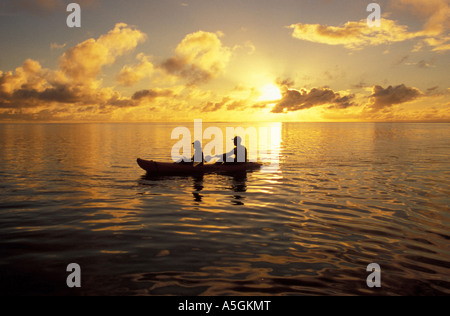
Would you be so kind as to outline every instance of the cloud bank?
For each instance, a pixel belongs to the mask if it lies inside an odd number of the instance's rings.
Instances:
[[[109,104],[109,100],[117,101],[121,99],[119,93],[110,88],[101,87],[101,82],[98,78],[104,66],[113,64],[117,58],[134,49],[141,42],[145,40],[145,34],[136,29],[121,23],[116,25],[114,29],[96,39],[89,39],[66,51],[61,57],[59,63],[61,68],[57,70],[43,69],[39,62],[29,59],[14,72],[0,73],[0,108],[13,109],[32,108],[41,107],[45,105],[58,106],[71,104],[80,106],[91,105],[105,106],[110,105],[114,107],[114,103]]]
[[[189,34],[176,47],[173,57],[167,58],[158,63],[153,62],[152,57],[143,53],[136,54],[137,63],[133,65],[125,65],[115,77],[118,85],[130,88],[145,79],[149,79],[158,84],[167,84],[167,88],[158,87],[136,90],[127,97],[114,87],[104,87],[102,78],[104,68],[115,64],[119,58],[133,52],[139,44],[147,39],[147,35],[136,28],[119,22],[111,31],[96,38],[90,38],[64,51],[59,59],[59,69],[46,69],[36,60],[28,59],[14,71],[0,72],[0,119],[61,119],[73,117],[102,117],[107,120],[117,110],[125,110],[140,107],[155,111],[159,108],[166,108],[173,103],[175,109],[193,98],[207,98],[210,94],[195,87],[220,76],[225,70],[232,54],[232,49],[223,45],[220,39],[221,32],[213,33],[201,31]],[[234,103],[229,102],[228,107],[238,106]]]
[[[404,84],[394,86],[389,86],[385,88],[379,85],[373,85],[371,94],[357,94],[336,92],[329,88],[314,88],[309,90],[303,89],[298,90],[292,89],[285,89],[282,99],[272,108],[271,112],[277,114],[288,114],[294,112],[300,112],[315,108],[321,113],[324,118],[343,119],[347,119],[360,121],[383,120],[407,120],[406,112],[398,112],[398,105],[407,105],[415,101],[426,97],[435,98],[443,96],[446,92],[436,87],[429,88],[425,93],[414,87],[409,87]],[[423,109],[424,113],[439,113],[440,117],[448,117],[448,115],[443,115],[441,110],[431,111],[428,109]],[[419,116],[416,112],[414,116],[416,120]]]
[[[356,105],[352,102],[354,95],[341,96],[341,94],[328,88],[314,88],[309,91],[302,89],[301,91],[287,89],[283,94],[283,98],[276,104],[272,110],[272,113],[285,113],[309,109],[313,107],[328,104],[331,108],[343,109]]]
[[[279,78],[274,80],[282,92],[282,98],[277,101],[259,101],[261,87],[240,83],[232,90],[207,90],[216,84],[213,80],[225,75],[236,50],[223,44],[221,39],[224,34],[200,31],[185,35],[170,55],[157,58],[145,53],[137,52],[134,64],[120,65],[114,76],[116,86],[105,87],[103,79],[105,68],[117,64],[121,57],[132,54],[140,44],[147,40],[147,35],[135,27],[119,22],[112,30],[95,38],[90,38],[72,47],[59,46],[55,48],[61,50],[58,66],[53,69],[44,68],[39,61],[28,59],[14,71],[0,72],[0,120],[149,120],[153,117],[160,119],[188,119],[185,115],[197,115],[222,119],[233,117],[247,119],[251,115],[262,119],[276,113],[283,117],[304,113],[311,109],[323,116],[340,115],[360,120],[381,119],[389,120],[403,105],[408,106],[423,98],[433,98],[440,101],[440,107],[448,101],[448,88],[433,86],[424,92],[405,84],[386,86],[362,84],[349,90],[337,91],[330,87],[312,87],[307,84],[301,87],[299,78]],[[336,28],[309,27],[312,35],[319,32],[323,38],[333,37],[337,44],[353,49],[376,43],[369,35],[360,36],[366,31],[358,23]],[[417,67],[428,67],[431,61],[417,61]],[[443,115],[443,110],[439,109],[434,112],[430,110],[427,115]],[[402,33],[392,35],[385,33],[392,40],[395,36],[402,37]],[[409,62],[404,56],[398,64]],[[347,36],[357,40],[351,44]],[[430,32],[439,31],[430,26]],[[379,41],[385,41],[380,36]]]

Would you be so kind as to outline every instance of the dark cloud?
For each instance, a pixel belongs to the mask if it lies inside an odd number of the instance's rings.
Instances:
[[[204,83],[215,77],[214,76],[214,72],[204,69],[203,69],[196,65],[189,63],[186,59],[178,57],[171,57],[161,64],[161,68],[162,68],[170,74],[175,75],[183,79],[187,80],[188,84],[191,85]]]
[[[356,89],[362,89],[368,87],[368,84],[363,80],[362,79],[359,83],[351,85],[351,88]]]
[[[406,63],[406,65],[411,66],[415,66],[418,68],[424,69],[433,68],[435,67],[436,58],[432,58],[428,60],[424,59],[422,59],[416,62],[410,62]]]
[[[135,92],[133,96],[132,95],[132,100],[137,100],[148,99],[152,100],[157,98],[160,97],[167,97],[174,96],[174,92],[168,89],[160,90],[155,89],[151,89],[149,90],[142,90]]]
[[[427,95],[433,95],[438,91],[439,87],[437,86],[429,88],[428,88],[426,92]]]
[[[227,110],[230,111],[242,111],[247,109],[246,106],[246,102],[242,100],[238,100],[227,104]]]
[[[236,100],[229,97],[225,97],[219,102],[207,102],[205,106],[203,106],[202,111],[203,112],[214,112],[218,111],[222,109],[226,109],[228,111],[241,111],[248,110],[248,108],[249,100],[241,99]]]
[[[40,92],[36,90],[27,90],[23,89],[15,91],[13,98],[22,100],[35,99],[41,101],[49,102],[66,103],[74,103],[81,102],[82,100],[81,96],[74,88],[67,85],[60,85],[45,89],[44,91]]]
[[[284,88],[288,88],[288,89],[294,86],[295,85],[295,81],[289,78],[281,79],[282,78],[277,78],[276,83],[279,87]]]
[[[430,62],[426,60],[421,60],[415,64],[419,68],[431,68],[435,65],[434,64],[432,61]]]
[[[55,116],[58,116],[60,120],[68,120],[72,118],[68,116],[64,117],[63,115],[61,118],[60,114],[68,113],[68,110],[62,108],[60,109],[45,109],[38,111],[34,113],[26,113],[19,109],[13,110],[9,110],[0,113],[0,120],[7,121],[50,121],[54,120]]]
[[[322,105],[329,104],[331,108],[343,109],[356,105],[351,101],[354,99],[355,95],[341,96],[341,95],[328,88],[315,88],[309,91],[303,90],[299,91],[297,90],[288,90],[283,93],[283,97],[279,103],[272,109],[272,113],[284,113],[303,110]]]
[[[353,101],[353,100],[355,97],[354,93],[346,96],[336,98],[333,103],[329,108],[332,109],[345,109],[356,105]]]
[[[88,90],[81,86],[56,83],[54,85],[41,91],[33,88],[26,88],[25,84],[22,88],[14,90],[12,93],[0,92],[0,108],[20,109],[21,108],[36,108],[51,104],[78,104],[76,105],[102,104],[106,103],[105,94],[100,91],[97,94],[92,91]]]
[[[430,96],[437,97],[441,96],[450,95],[450,89],[440,89],[440,87],[438,86],[433,86],[435,87],[428,88],[425,93],[426,96]]]
[[[214,103],[212,102],[207,102],[207,104],[202,108],[202,112],[214,112],[219,110],[223,108],[231,99],[228,97],[224,97],[221,102]]]
[[[378,111],[387,108],[389,108],[394,105],[412,101],[424,95],[419,89],[412,87],[408,87],[403,84],[394,87],[390,86],[385,89],[382,87],[377,85],[373,87],[373,92],[370,98],[370,102],[369,107],[373,111]]]
[[[394,66],[396,66],[400,65],[408,60],[410,56],[408,55],[404,55],[406,56],[403,56],[393,63]]]
[[[267,108],[267,104],[258,103],[260,104],[255,104],[251,107],[254,109],[258,109],[261,110]]]

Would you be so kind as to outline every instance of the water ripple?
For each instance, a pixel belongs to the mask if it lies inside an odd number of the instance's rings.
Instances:
[[[83,268],[83,295],[374,295],[374,290],[366,287],[367,265],[376,261],[382,268],[382,288],[375,293],[383,295],[450,295],[450,200],[448,125],[318,124],[285,124],[282,133],[282,150],[279,171],[249,173],[244,176],[206,175],[202,177],[146,177],[134,162],[137,156],[166,160],[171,149],[164,142],[144,135],[168,135],[170,140],[171,125],[95,125],[70,125],[0,126],[0,278],[13,288],[0,287],[0,293],[53,294],[65,293],[65,265],[77,261]],[[61,137],[54,138],[55,129]]]

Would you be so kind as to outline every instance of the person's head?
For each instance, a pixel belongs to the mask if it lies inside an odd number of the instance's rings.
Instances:
[[[242,141],[241,137],[237,136],[234,138],[234,145],[236,146],[240,145]]]
[[[201,149],[201,142],[197,140],[198,141],[196,141],[193,143],[192,143],[195,149]]]

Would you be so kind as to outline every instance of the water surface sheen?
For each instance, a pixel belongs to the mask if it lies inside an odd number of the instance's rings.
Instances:
[[[0,129],[0,294],[164,295],[367,295],[375,294],[404,295],[450,294],[450,198],[450,124],[342,124],[334,123],[300,124],[291,123],[280,126],[281,159],[279,169],[272,172],[257,172],[234,176],[206,175],[202,177],[147,177],[135,162],[137,157],[168,161],[174,141],[170,140],[171,132],[179,124],[3,124]],[[82,288],[76,291],[66,287],[67,265],[74,262],[80,264],[82,271]],[[377,262],[382,268],[382,288],[368,289],[366,266]],[[230,124],[217,124],[225,130]]]

